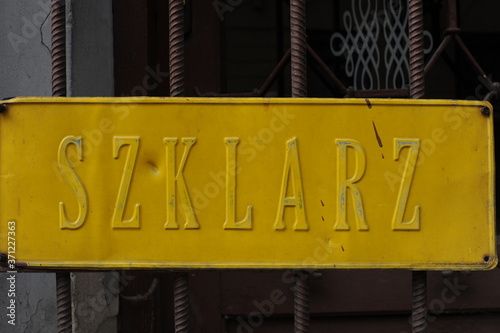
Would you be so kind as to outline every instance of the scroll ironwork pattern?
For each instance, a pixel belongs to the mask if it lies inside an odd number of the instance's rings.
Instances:
[[[351,9],[343,14],[344,33],[337,32],[333,33],[330,39],[330,48],[333,55],[337,57],[345,57],[345,74],[352,79],[354,89],[359,90],[388,89],[403,89],[409,82],[409,62],[408,55],[409,39],[407,30],[408,18],[406,1],[402,0],[351,0]],[[429,32],[424,33],[430,42],[430,46],[426,52],[427,54],[432,48],[432,40]]]

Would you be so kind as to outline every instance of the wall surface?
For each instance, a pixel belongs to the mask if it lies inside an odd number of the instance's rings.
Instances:
[[[0,98],[19,96],[51,96],[50,19],[48,16],[50,11],[50,0],[0,0]],[[16,274],[15,297],[9,298],[8,293],[11,285],[7,280],[12,274],[1,273],[0,278],[0,332],[53,332],[57,331],[56,318],[56,301],[55,274],[42,274],[34,273]],[[14,299],[16,303],[15,326],[8,323],[6,308],[10,299]],[[0,230],[5,230],[8,221],[0,221]]]
[[[51,66],[50,43],[50,0],[20,0],[16,1],[6,0],[0,0],[0,98],[19,96],[51,96]]]
[[[51,96],[51,45],[50,16],[51,0],[0,0],[0,99],[17,96]],[[112,0],[67,0],[67,50],[68,96],[114,96],[113,63]],[[8,297],[11,273],[1,273],[0,278],[0,309],[0,332],[57,332],[56,288],[55,273],[16,273],[15,297]],[[120,278],[118,273],[72,273],[72,284],[73,332],[117,332],[118,297]],[[9,324],[6,309],[11,299],[16,301],[15,325]],[[8,221],[0,221],[0,230],[5,230]]]

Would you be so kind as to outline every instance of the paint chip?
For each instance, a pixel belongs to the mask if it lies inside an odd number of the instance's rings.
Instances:
[[[383,143],[379,135],[375,124],[373,120],[372,122],[373,126],[376,137],[379,147],[383,148]]]
[[[366,102],[368,108],[371,109],[372,109],[372,105],[369,99],[367,98],[365,98],[365,102]]]

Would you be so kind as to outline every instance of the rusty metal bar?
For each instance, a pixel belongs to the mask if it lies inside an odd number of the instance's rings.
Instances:
[[[185,95],[184,49],[184,0],[169,0],[169,72],[170,96],[175,97],[180,97]],[[188,274],[184,272],[177,272],[174,278],[174,324],[176,333],[185,333],[189,332],[190,322],[190,311],[188,281]]]
[[[424,95],[425,84],[424,86],[424,53],[423,20],[423,7],[422,0],[408,0],[409,30],[409,51],[410,73],[410,92],[411,98],[422,98]]]
[[[57,304],[57,310],[58,332],[61,333],[65,333],[72,332],[72,323],[71,300],[71,286],[70,273],[66,272],[62,272],[60,273],[56,273]]]
[[[423,23],[423,0],[408,0],[409,30],[409,47],[410,69],[410,97],[415,99],[422,98],[425,92],[425,86],[424,77],[425,73],[424,62]],[[412,298],[413,303],[412,310],[412,333],[427,333],[427,272],[423,271],[414,271],[412,274]]]
[[[448,26],[445,30],[445,37],[425,67],[425,71],[424,75],[426,75],[429,71],[435,64],[450,42],[461,30],[458,26],[457,11],[457,5],[456,0],[448,0]]]
[[[185,333],[189,332],[190,324],[190,320],[189,316],[190,312],[189,296],[188,283],[188,274],[184,272],[175,273],[174,280],[174,309],[175,331],[177,333]]]
[[[342,93],[344,95],[350,94],[349,93],[349,91],[345,86],[330,69],[324,62],[318,54],[311,48],[309,44],[306,44],[308,53],[320,67],[325,75],[330,79],[331,79],[336,86]]]
[[[412,333],[423,333],[427,332],[427,272],[423,271],[413,271],[412,274],[412,282],[413,286],[412,290],[413,294],[412,321]]]
[[[175,97],[184,96],[185,92],[184,83],[184,75],[185,77],[184,68],[184,14],[183,10],[184,5],[183,0],[169,0],[169,65],[170,73],[169,77],[170,83],[170,96]]]
[[[456,29],[458,28],[457,9],[457,5],[456,0],[448,0],[448,29]]]
[[[52,95],[56,97],[61,97],[66,96],[67,92],[66,69],[66,14],[65,1],[61,0],[52,0],[51,5],[51,38],[52,84]],[[72,332],[71,291],[70,272],[61,272],[56,274],[57,310],[58,332],[63,333]]]
[[[306,20],[305,0],[290,0],[290,18],[291,40],[291,73],[292,97],[307,97],[307,65]],[[296,271],[294,274],[294,323],[295,333],[305,333],[309,332],[309,273],[302,271]]]
[[[290,7],[291,46],[291,69],[292,97],[307,97],[307,64],[306,31],[306,21],[305,0],[290,0]],[[305,333],[309,332],[309,277],[307,272],[295,272],[294,277],[294,324],[296,333]]]
[[[291,70],[292,92],[292,97],[307,97],[307,67],[306,30],[306,17],[305,4],[306,0],[290,0],[290,17],[291,39]]]
[[[298,271],[294,273],[294,309],[295,333],[305,333],[309,332],[309,324],[310,320],[309,305],[310,294],[309,289],[309,273],[306,271]]]
[[[66,96],[66,25],[65,0],[52,0],[51,5],[51,42],[52,52],[51,50],[52,58],[52,95],[57,97],[60,96]]]

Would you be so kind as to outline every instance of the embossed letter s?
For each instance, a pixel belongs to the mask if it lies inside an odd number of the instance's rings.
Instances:
[[[59,203],[59,211],[60,229],[76,229],[81,227],[85,221],[88,208],[88,199],[86,189],[71,165],[67,155],[67,149],[69,145],[76,145],[78,157],[83,162],[83,148],[82,150],[83,141],[82,137],[71,136],[67,136],[60,143],[58,154],[58,163],[63,177],[66,182],[71,188],[77,200],[79,208],[79,213],[76,221],[69,221],[65,211],[65,204],[62,202]]]

